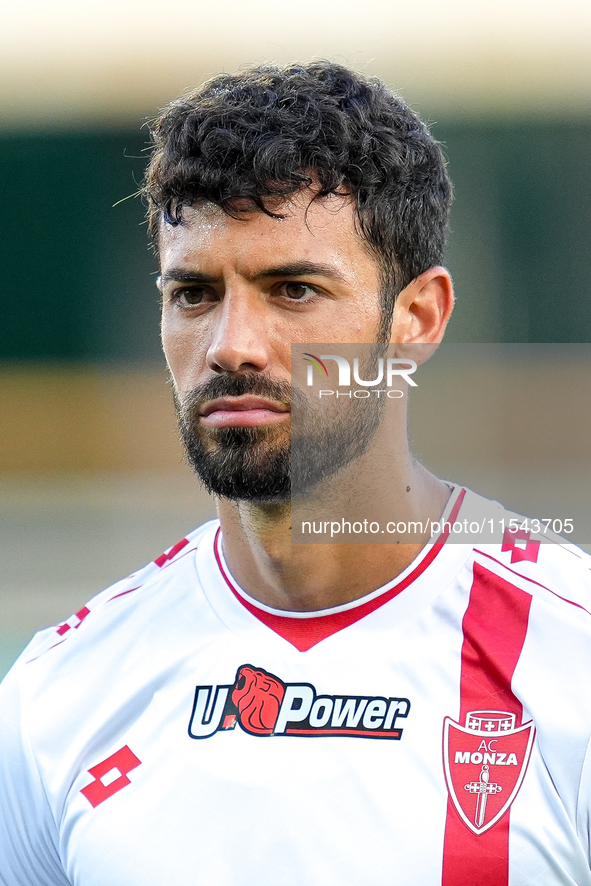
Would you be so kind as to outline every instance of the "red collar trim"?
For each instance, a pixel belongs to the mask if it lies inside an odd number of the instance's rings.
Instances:
[[[374,598],[344,611],[312,616],[308,618],[295,618],[289,615],[281,615],[263,610],[244,598],[236,588],[224,567],[219,548],[221,533],[220,527],[215,535],[214,552],[219,569],[226,583],[238,601],[254,616],[302,652],[307,651],[321,641],[333,634],[353,624],[376,610],[395,597],[419,577],[435,559],[450,534],[450,524],[454,524],[465,495],[465,490],[462,490],[446,522],[448,526],[414,570],[401,581]]]

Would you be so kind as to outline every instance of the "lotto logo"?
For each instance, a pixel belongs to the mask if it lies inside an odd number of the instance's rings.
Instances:
[[[91,613],[88,607],[84,606],[72,616],[69,620],[58,627],[56,632],[60,635],[63,635],[72,628],[76,629],[80,627],[85,618]]]
[[[131,783],[127,774],[142,763],[135,755],[128,746],[124,746],[116,752],[90,769],[89,774],[94,776],[94,780],[80,791],[86,797],[94,808]]]
[[[537,562],[540,545],[540,540],[531,541],[530,532],[524,529],[512,529],[508,526],[504,532],[502,548],[502,552],[511,552],[511,563],[526,561]]]
[[[169,550],[158,557],[154,562],[159,568],[161,568],[173,560],[175,556],[189,544],[188,538],[184,538],[178,542]]]
[[[391,697],[318,695],[314,687],[307,683],[286,683],[262,669],[246,664],[239,667],[234,684],[196,687],[189,727],[190,738],[200,739],[209,737],[219,730],[233,729],[237,722],[246,733],[258,736],[346,736],[400,740],[403,731],[396,721],[409,715],[410,703],[408,699]]]

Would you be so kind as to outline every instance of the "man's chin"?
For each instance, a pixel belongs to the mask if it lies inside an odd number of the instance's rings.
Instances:
[[[251,477],[213,477],[200,466],[193,465],[194,469],[202,484],[209,493],[219,498],[239,502],[248,502],[259,505],[276,505],[289,503],[291,499],[291,484],[288,477],[285,483],[278,482],[277,476],[272,478],[255,476]]]
[[[260,504],[285,503],[290,500],[291,490],[289,447],[270,448],[263,441],[245,441],[242,433],[227,435],[223,445],[211,445],[211,440],[195,439],[184,439],[187,459],[208,492],[221,498],[236,501],[247,501]]]
[[[248,494],[248,489],[231,496],[226,496],[220,493],[219,494],[213,493],[218,498],[224,500],[251,504],[262,509],[267,508],[284,508],[291,505],[291,495],[289,492],[285,494],[267,495],[262,495],[258,493]]]

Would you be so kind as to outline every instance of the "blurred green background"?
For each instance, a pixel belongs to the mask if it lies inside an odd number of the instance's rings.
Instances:
[[[157,554],[214,511],[181,459],[159,343],[155,260],[149,251],[141,201],[134,195],[143,175],[148,135],[144,123],[167,101],[215,73],[253,62],[278,62],[327,57],[383,78],[422,114],[444,146],[456,192],[447,257],[459,300],[447,336],[451,342],[591,342],[591,306],[587,288],[591,273],[591,4],[572,0],[558,4],[418,0],[413,4],[381,0],[302,0],[296,8],[267,0],[222,0],[213,7],[200,0],[180,0],[172,7],[150,0],[113,0],[83,5],[70,0],[25,0],[5,11],[0,40],[0,192],[2,200],[0,370],[0,674],[34,630],[64,618],[109,583]],[[523,486],[523,511],[550,475],[579,495],[589,490],[589,459],[568,445],[563,453],[540,452],[535,471],[517,456],[509,467],[501,458],[496,471],[509,495]],[[418,449],[428,463],[493,495],[490,455],[474,453],[469,468],[460,446],[423,427]],[[571,410],[563,426],[585,413],[579,434],[587,437],[587,397],[573,401],[567,386],[563,396]],[[527,442],[517,441],[515,453],[527,451]],[[539,370],[553,375],[544,357]]]
[[[128,128],[54,132],[0,132],[0,172],[5,221],[0,250],[3,272],[3,322],[0,328],[0,361],[159,361],[157,293],[152,279],[156,264],[148,249],[140,198],[123,199],[136,192],[145,164],[146,132],[136,123]],[[591,116],[589,120],[442,119],[432,130],[444,145],[456,191],[447,261],[455,282],[459,303],[449,329],[449,340],[481,342],[570,342],[591,340],[591,302],[587,286],[591,276]]]

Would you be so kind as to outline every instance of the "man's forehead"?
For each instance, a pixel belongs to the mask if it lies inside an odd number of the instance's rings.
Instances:
[[[348,252],[352,261],[358,259],[363,252],[369,258],[367,243],[359,234],[355,223],[354,202],[350,196],[335,194],[319,197],[314,189],[306,188],[286,198],[276,199],[266,206],[272,216],[255,207],[248,201],[234,203],[229,213],[217,204],[203,201],[183,208],[181,223],[176,225],[161,220],[160,255],[163,267],[173,255],[190,252],[194,255],[227,246],[250,251],[267,246],[286,252],[308,250],[315,253],[325,251],[339,254],[344,259]]]
[[[240,197],[233,199],[225,209],[216,203],[208,201],[199,201],[191,205],[183,206],[181,214],[183,227],[188,227],[193,229],[214,230],[233,222],[268,221],[268,228],[273,229],[273,222],[305,223],[307,227],[315,225],[325,225],[332,219],[336,219],[340,224],[354,228],[353,220],[355,204],[353,198],[347,194],[331,194],[319,197],[317,188],[307,187],[289,195],[268,197],[264,198],[265,212],[253,203],[250,198]],[[161,217],[161,234],[165,236],[177,229],[178,225],[172,225]]]

